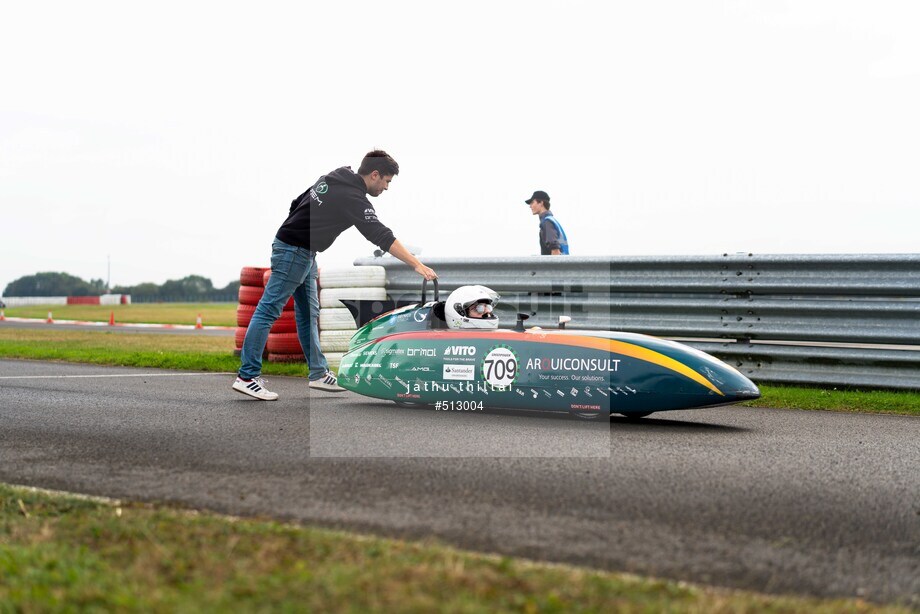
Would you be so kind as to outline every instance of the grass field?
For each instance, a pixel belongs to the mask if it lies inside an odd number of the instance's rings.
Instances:
[[[194,325],[200,313],[203,325],[216,326],[236,326],[236,303],[153,303],[109,306],[97,305],[71,305],[18,307],[5,309],[5,315],[11,317],[45,319],[50,310],[56,320],[69,320],[108,322],[112,313],[117,323],[146,323]]]
[[[47,611],[175,611],[460,612],[739,612],[907,612],[894,607],[880,607],[858,600],[825,600],[716,589],[688,584],[462,551],[433,542],[407,542],[258,520],[232,518],[156,505],[96,500],[0,484],[0,611],[42,612]]]
[[[236,372],[241,364],[232,354],[234,338],[190,335],[144,334],[94,330],[84,331],[0,328],[0,358],[55,360],[110,365],[206,371]],[[746,405],[762,407],[879,413],[920,416],[920,394],[904,392],[841,390],[761,385],[762,398]],[[265,362],[262,371],[267,375],[283,375],[306,376],[308,370],[304,364],[280,364]]]

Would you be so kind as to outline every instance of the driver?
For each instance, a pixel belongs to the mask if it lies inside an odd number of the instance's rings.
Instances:
[[[461,286],[451,293],[445,305],[445,318],[450,329],[497,329],[499,320],[493,312],[494,307],[500,297],[497,293],[486,287],[479,285]]]

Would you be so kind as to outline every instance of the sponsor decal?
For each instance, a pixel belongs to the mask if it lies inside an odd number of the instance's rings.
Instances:
[[[516,380],[518,373],[518,360],[512,349],[505,345],[498,345],[489,350],[481,362],[482,377],[494,389],[502,391],[511,386]]]
[[[436,350],[427,348],[408,348],[405,354],[409,357],[415,356],[432,357],[436,357]]]
[[[608,396],[607,392],[606,392],[600,388],[596,388],[597,392],[606,397]]]
[[[382,368],[382,364],[380,363],[366,363],[359,365],[362,368]]]
[[[565,394],[564,392],[560,390],[556,390],[557,395],[558,395],[564,398]]]
[[[328,191],[328,186],[326,182],[320,182],[315,188],[317,193],[321,195],[326,194]]]
[[[409,370],[409,371],[418,372],[430,372],[431,370],[429,367],[425,366],[417,366],[410,369]],[[393,365],[395,367],[399,364],[397,363]]]
[[[424,322],[426,319],[428,314],[427,313],[420,310],[414,313],[413,318],[416,322]]]
[[[590,387],[585,387],[584,392],[586,395],[587,396],[592,397],[590,390]]]
[[[377,221],[377,217],[374,208],[369,208],[365,210],[365,214],[364,219],[367,221]]]
[[[601,410],[601,405],[583,404],[571,404],[570,407],[571,409],[580,410]]]
[[[518,389],[515,390],[515,391],[518,395],[523,396],[525,396],[525,394],[522,390]]]
[[[475,356],[476,352],[476,347],[471,345],[469,346],[451,346],[447,347],[444,353],[444,357],[451,356]]]
[[[473,380],[475,377],[475,365],[446,364],[448,365],[443,365],[443,380]]]
[[[525,369],[529,370],[548,371],[583,371],[618,372],[620,359],[581,358],[528,358]]]
[[[577,396],[579,391],[577,389],[573,387],[570,391],[571,396],[575,397]]]

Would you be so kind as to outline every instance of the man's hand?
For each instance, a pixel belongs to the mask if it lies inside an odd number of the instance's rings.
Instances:
[[[421,263],[419,263],[414,269],[417,273],[424,277],[426,280],[431,281],[438,277],[434,270],[428,267]]]

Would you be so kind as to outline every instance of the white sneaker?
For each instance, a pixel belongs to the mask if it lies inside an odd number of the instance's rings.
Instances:
[[[266,389],[266,381],[260,376],[246,381],[238,376],[232,386],[233,390],[260,400],[272,401],[277,400],[279,395]]]
[[[327,371],[322,378],[318,380],[309,381],[308,387],[328,392],[343,392],[347,390],[337,385],[337,377],[330,371]]]

